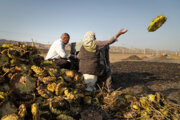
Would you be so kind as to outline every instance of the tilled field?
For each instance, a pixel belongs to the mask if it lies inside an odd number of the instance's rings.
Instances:
[[[129,92],[136,95],[140,95],[152,93],[159,92],[163,93],[169,100],[175,103],[180,104],[180,64],[170,63],[149,62],[140,61],[121,61],[123,62],[112,63],[111,66],[112,71],[113,75],[113,85],[115,89],[120,89],[120,90]]]

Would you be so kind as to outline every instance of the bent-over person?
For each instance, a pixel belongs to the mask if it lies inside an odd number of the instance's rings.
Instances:
[[[98,76],[102,76],[102,75],[107,73],[108,71],[108,70],[105,65],[100,64],[100,49],[101,49],[107,45],[109,45],[117,41],[117,38],[121,35],[127,32],[127,29],[125,32],[124,29],[121,29],[115,36],[108,40],[102,41],[96,41],[96,37],[94,32],[88,32],[84,35],[83,44],[77,57],[79,58],[79,72],[83,73],[84,81],[87,85],[86,91],[92,91],[96,89],[95,86],[96,82],[98,78]],[[106,81],[106,86],[108,89],[108,91],[111,91],[111,79],[106,79],[109,81]]]

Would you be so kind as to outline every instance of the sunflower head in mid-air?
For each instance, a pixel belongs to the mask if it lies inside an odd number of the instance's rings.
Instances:
[[[166,22],[167,19],[168,18],[163,15],[161,15],[153,19],[153,21],[152,21],[147,29],[148,29],[148,32],[153,32],[157,30],[159,28]]]

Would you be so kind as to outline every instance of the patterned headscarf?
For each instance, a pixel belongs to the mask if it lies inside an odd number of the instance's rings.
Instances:
[[[87,32],[84,36],[83,45],[86,50],[90,52],[96,52],[96,44],[95,33],[93,32]]]

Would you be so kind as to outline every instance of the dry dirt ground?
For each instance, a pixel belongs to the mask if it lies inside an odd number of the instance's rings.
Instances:
[[[112,63],[121,61],[128,58],[130,56],[132,56],[132,54],[123,54],[115,53],[111,53],[109,54],[110,60],[111,64]],[[150,55],[138,54],[140,55],[135,55],[142,59],[150,58]]]
[[[161,57],[149,58],[147,58],[151,56],[139,56],[139,59],[140,58],[144,57],[145,59],[140,60],[126,59],[129,58],[136,58],[137,56],[130,57],[129,55],[124,55],[119,60],[119,62],[117,61],[114,62],[114,60],[111,54],[111,65],[113,80],[113,84],[115,89],[119,89],[123,91],[131,93],[136,95],[140,95],[152,93],[159,92],[163,93],[169,100],[180,105],[180,63],[179,61],[171,63],[172,59]],[[120,55],[117,57],[121,57],[121,55]]]

